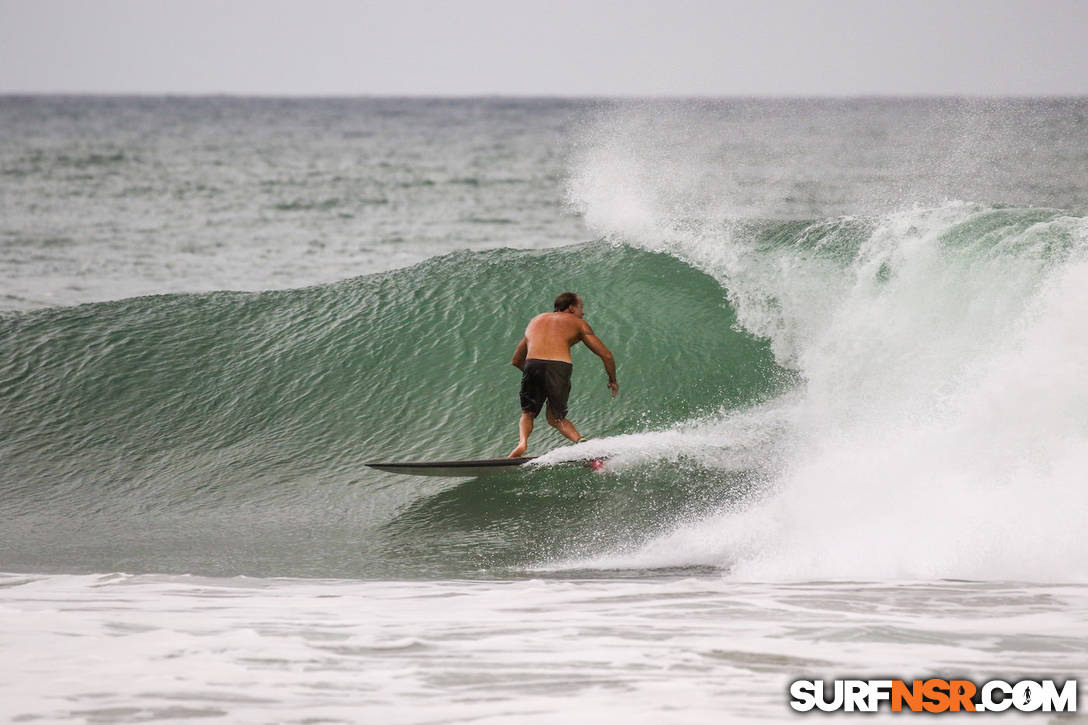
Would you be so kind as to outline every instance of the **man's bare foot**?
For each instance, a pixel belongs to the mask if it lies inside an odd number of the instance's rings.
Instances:
[[[507,456],[510,458],[518,458],[523,456],[527,448],[527,443],[521,443]]]

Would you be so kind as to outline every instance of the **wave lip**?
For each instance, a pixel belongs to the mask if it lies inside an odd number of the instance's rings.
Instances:
[[[733,506],[599,560],[600,567],[718,565],[742,579],[792,579],[810,577],[943,578],[1081,581],[1088,576],[1088,546],[1078,533],[1088,499],[1078,471],[1088,464],[1088,394],[1082,380],[1088,368],[1088,345],[1076,326],[1088,313],[1088,222],[1061,210],[998,208],[977,204],[951,203],[861,219],[852,217],[785,224],[657,219],[599,229],[613,239],[672,253],[714,276],[727,291],[741,329],[767,340],[779,365],[794,371],[800,381],[789,400],[779,399],[785,429],[763,493],[741,508]],[[667,457],[676,445],[667,433],[639,445]],[[711,431],[716,423],[697,425],[695,436]]]

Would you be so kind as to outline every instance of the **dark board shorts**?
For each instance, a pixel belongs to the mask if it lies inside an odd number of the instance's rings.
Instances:
[[[522,410],[536,416],[547,400],[550,414],[557,419],[565,419],[567,412],[567,403],[571,385],[572,363],[561,361],[533,359],[527,359],[524,366],[520,394],[521,406]]]

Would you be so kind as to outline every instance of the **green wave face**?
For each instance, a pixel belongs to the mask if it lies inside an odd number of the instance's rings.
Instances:
[[[625,244],[597,242],[543,251],[461,252],[397,271],[299,290],[153,297],[5,316],[0,322],[0,497],[11,569],[323,576],[493,576],[534,568],[601,571],[710,567],[753,579],[823,576],[933,576],[918,563],[950,576],[1061,576],[1085,557],[1077,512],[1084,509],[1084,392],[1085,220],[1055,210],[999,209],[959,203],[874,217],[791,222],[664,223],[604,231]],[[416,479],[371,471],[365,461],[500,457],[516,443],[519,374],[509,361],[528,320],[568,289],[585,297],[587,318],[618,359],[620,397],[611,400],[600,361],[577,347],[570,417],[591,440],[576,451],[610,457],[608,476],[577,468],[547,467],[472,480]],[[556,463],[575,454],[565,440],[541,422],[529,449]],[[1024,520],[1019,502],[1040,499],[1069,503]],[[1028,527],[1016,557],[1004,556],[1003,540]]]
[[[73,529],[73,545],[100,567],[96,546],[131,567],[250,571],[256,558],[262,571],[308,573],[316,562],[285,544],[284,531],[320,531],[317,559],[327,568],[330,549],[348,552],[332,570],[352,575],[433,565],[464,567],[458,551],[477,564],[480,538],[501,529],[503,541],[486,549],[488,562],[524,561],[598,524],[582,474],[552,470],[488,480],[487,488],[445,480],[424,483],[370,471],[364,461],[502,456],[515,444],[520,374],[509,362],[526,323],[567,289],[584,296],[588,321],[617,357],[621,394],[611,400],[601,362],[581,345],[573,351],[575,369],[569,416],[584,434],[597,437],[655,428],[767,397],[782,383],[767,344],[734,329],[735,317],[718,282],[670,256],[600,242],[538,252],[503,250],[447,255],[408,269],[295,291],[159,296],[9,316],[0,323],[4,352],[0,380],[3,509],[26,524],[26,557],[44,527]],[[675,505],[633,506],[639,498],[620,485],[611,492],[633,505],[611,508],[612,529],[629,531],[676,510]],[[135,557],[122,541],[100,541],[85,523],[105,514],[128,521],[152,553]],[[532,436],[531,454],[567,443],[543,423]],[[237,560],[212,551],[180,554],[178,548],[207,546],[194,532],[237,552]]]

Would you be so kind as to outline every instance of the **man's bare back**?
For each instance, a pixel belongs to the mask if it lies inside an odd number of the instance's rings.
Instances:
[[[564,293],[556,299],[555,312],[537,315],[530,322],[514,353],[512,364],[523,371],[521,398],[523,411],[519,424],[520,442],[509,456],[518,457],[524,454],[535,417],[547,399],[547,421],[570,440],[578,442],[581,438],[574,426],[566,417],[566,397],[569,390],[571,363],[570,348],[583,341],[589,349],[601,358],[608,376],[608,386],[614,398],[618,391],[614,360],[612,354],[584,319],[583,300],[572,293]],[[558,365],[567,367],[554,369]]]
[[[531,320],[524,333],[527,344],[527,358],[551,360],[571,361],[570,351],[571,347],[581,341],[586,333],[592,334],[590,327],[585,321],[565,312],[554,312],[539,314]]]

